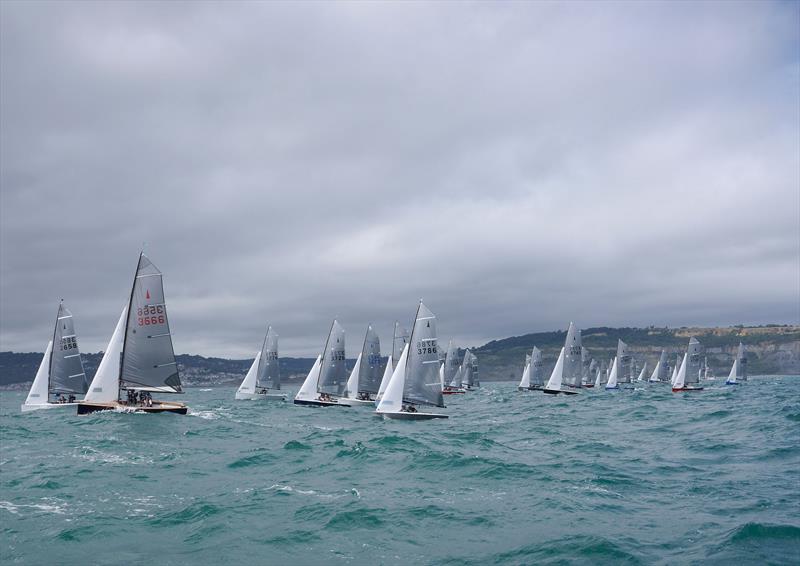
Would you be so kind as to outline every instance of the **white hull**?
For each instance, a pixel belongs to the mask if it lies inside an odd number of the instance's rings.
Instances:
[[[286,395],[277,393],[245,393],[237,392],[235,396],[235,400],[256,400],[279,401],[286,401],[287,398]]]
[[[420,420],[443,419],[449,418],[449,416],[444,414],[417,412],[410,412],[399,411],[395,412],[376,412],[376,414],[387,419],[404,420]]]
[[[74,407],[78,405],[78,401],[70,403],[58,403],[36,404],[21,404],[21,412],[30,412],[38,410],[47,409],[63,408],[70,407]]]
[[[347,398],[341,400],[347,403],[351,406],[369,406],[374,407],[376,402],[375,400],[367,400]]]

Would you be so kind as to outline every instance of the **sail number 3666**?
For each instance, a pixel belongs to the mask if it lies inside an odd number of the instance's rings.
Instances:
[[[165,313],[163,305],[145,305],[145,306],[137,309],[138,326],[149,325],[163,324],[166,322],[164,313]]]

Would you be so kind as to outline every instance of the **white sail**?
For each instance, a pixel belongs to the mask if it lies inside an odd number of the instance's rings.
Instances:
[[[52,352],[53,343],[51,339],[48,344],[39,366],[30,390],[24,405],[47,405],[49,398],[49,391],[48,386],[50,359]]]
[[[390,380],[394,370],[392,357],[390,354],[387,358],[387,361],[379,388],[379,390],[376,396],[376,403],[381,399]]]
[[[649,382],[659,382],[658,377],[661,367],[661,360],[659,360],[656,365],[649,379]]]
[[[452,380],[449,385],[452,388],[461,388],[462,384],[463,370],[463,365],[459,365],[459,366],[454,375]]]
[[[673,386],[676,380],[679,368],[681,363],[681,358],[679,353],[676,357],[676,360],[674,365],[673,365],[671,377],[670,382]]]
[[[594,383],[594,386],[597,390],[602,384],[603,375],[606,370],[605,366],[605,362],[600,362],[602,363],[598,365]]]
[[[444,369],[445,365],[443,361],[440,365],[439,371],[439,375],[440,385],[442,389],[443,391],[445,387],[444,373]]]
[[[237,391],[236,398],[249,398],[250,396],[255,394],[256,385],[259,363],[262,352],[260,351],[256,354],[255,358],[244,379]]]
[[[738,359],[734,359],[729,375],[726,381],[726,384],[737,384],[736,377],[737,371]]]
[[[88,402],[105,403],[116,402],[119,397],[120,359],[123,343],[128,310],[127,305],[123,310],[93,379],[84,400]]]
[[[605,386],[606,389],[618,389],[619,372],[618,363],[618,359],[615,357],[612,365],[608,380]]]
[[[544,385],[543,365],[542,352],[538,347],[534,346],[531,353],[530,370],[530,382],[532,386],[536,386],[543,387]]]
[[[562,346],[558,359],[549,379],[545,388],[549,390],[560,390],[562,387],[562,383],[565,358],[565,348]]]
[[[672,386],[675,389],[680,389],[684,388],[686,383],[687,371],[688,353],[684,355],[683,360],[678,371],[674,382]]]
[[[631,379],[632,356],[630,354],[628,345],[619,338],[616,358],[617,366],[617,383],[630,383]]]
[[[403,395],[405,387],[406,368],[408,355],[409,344],[406,343],[385,391],[378,404],[376,411],[377,413],[392,412],[397,412],[401,411],[403,404]]]
[[[748,360],[746,352],[744,345],[740,342],[737,353],[737,363],[736,367],[737,373],[737,377],[738,381],[747,381],[748,375]]]
[[[526,363],[523,371],[521,380],[518,387],[522,389],[528,389],[530,386],[530,360],[528,359]]]
[[[647,362],[645,361],[639,374],[637,380],[639,382],[641,382],[645,380],[645,375],[647,367]]]
[[[322,357],[320,354],[317,358],[298,392],[295,397],[296,400],[314,400],[317,395],[317,384],[319,377]]]
[[[570,322],[565,341],[565,354],[564,367],[562,379],[564,385],[571,387],[580,388],[583,368],[582,361],[582,340],[580,330],[576,328],[573,322]]]
[[[344,397],[352,399],[356,399],[359,389],[358,390],[359,383],[359,377],[363,353],[359,353],[357,359],[348,379],[344,393]]]

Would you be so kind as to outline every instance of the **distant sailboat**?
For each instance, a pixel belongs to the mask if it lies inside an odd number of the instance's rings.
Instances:
[[[704,356],[703,364],[700,370],[700,377],[705,380],[710,381],[715,380],[715,376],[713,370],[709,367],[708,362],[707,356]]]
[[[543,357],[542,352],[538,347],[534,346],[531,353],[530,376],[530,390],[543,390],[545,384],[544,379]]]
[[[347,400],[340,397],[344,390],[346,383],[345,352],[345,332],[341,325],[334,319],[323,351],[309,372],[303,384],[294,399],[294,404],[312,406],[351,406]]]
[[[388,358],[376,397],[375,403],[376,407],[386,388],[393,373],[394,369],[405,346],[408,341],[409,333],[407,329],[400,327],[399,322],[395,321],[392,345],[392,353]]]
[[[465,390],[468,391],[472,390],[475,380],[475,375],[477,364],[475,357],[468,348],[465,352],[463,360],[461,365],[462,371],[461,387]]]
[[[595,378],[594,384],[594,388],[598,389],[606,384],[608,380],[608,369],[605,361],[601,361],[601,362],[597,368]]]
[[[461,385],[461,365],[458,358],[458,349],[451,340],[448,344],[448,348],[446,353],[442,377],[443,381],[443,394],[457,394],[465,392]]]
[[[370,324],[366,332],[362,349],[351,372],[346,388],[345,396],[348,402],[353,405],[375,405],[375,397],[380,385],[380,370],[381,362],[379,337]]]
[[[700,391],[704,389],[701,387],[697,387],[699,380],[699,370],[701,363],[700,357],[703,353],[704,349],[700,342],[696,338],[692,337],[689,342],[688,350],[683,359],[672,387],[672,392]]]
[[[530,384],[530,371],[531,355],[526,353],[526,360],[521,379],[517,389],[520,391],[527,390],[531,389]]]
[[[728,377],[726,381],[726,385],[738,385],[738,382],[747,380],[747,357],[744,345],[740,342],[737,353],[732,366]]]
[[[274,392],[280,390],[279,362],[278,351],[278,335],[270,325],[268,327],[262,348],[257,354],[251,366],[235,395],[236,400],[269,400],[286,401],[286,395]]]
[[[682,358],[680,354],[676,354],[676,358],[675,363],[672,368],[672,372],[670,382],[673,386],[677,378],[679,368],[680,368]]]
[[[617,366],[617,382],[620,384],[627,384],[631,383],[632,357],[629,351],[629,346],[619,338],[616,358]]]
[[[49,341],[33,383],[25,402],[21,407],[22,412],[76,405],[76,395],[84,395],[88,389],[88,384],[82,363],[75,332],[72,314],[64,306],[62,301],[59,305],[54,330],[53,339]],[[49,400],[51,395],[55,396],[53,401]]]
[[[605,390],[614,390],[619,389],[618,383],[619,381],[619,370],[618,359],[619,358],[615,357],[612,364],[607,383],[605,385]]]
[[[662,382],[666,382],[668,380],[667,373],[667,367],[668,365],[666,352],[663,348],[660,357],[649,379],[650,383]]]
[[[569,389],[580,389],[581,377],[581,341],[580,332],[576,330],[574,324],[570,322],[564,346],[561,350],[555,366],[542,392],[549,394],[576,394],[577,392]]]
[[[591,358],[588,348],[582,347],[581,352],[582,369],[581,386],[584,387],[593,387],[594,381],[594,371],[597,363]]]
[[[85,414],[105,410],[134,410],[138,412],[157,413],[165,412],[187,414],[187,407],[183,403],[152,400],[151,393],[169,394],[182,392],[178,366],[175,358],[165,303],[162,273],[142,252],[139,259],[128,305],[123,310],[111,339],[84,400],[78,404],[78,414]],[[123,389],[127,395],[126,399],[120,399]]]
[[[448,418],[445,414],[423,412],[418,410],[416,406],[444,407],[443,396],[438,376],[438,352],[435,315],[420,301],[414,323],[410,343],[406,345],[385,392],[376,409],[376,413],[386,418],[412,420],[442,418]]]

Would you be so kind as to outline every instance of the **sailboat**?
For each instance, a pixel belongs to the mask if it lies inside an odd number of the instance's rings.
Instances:
[[[257,353],[251,366],[235,395],[236,400],[275,400],[286,401],[286,395],[273,392],[280,390],[279,362],[278,353],[278,334],[273,330],[272,326],[268,326],[262,349]]]
[[[418,405],[444,408],[443,396],[438,377],[438,352],[435,315],[420,301],[417,311],[410,341],[405,347],[395,369],[385,392],[376,409],[376,413],[386,418],[412,420],[448,418],[446,414],[424,412],[417,409]]]
[[[619,379],[619,374],[618,357],[615,357],[613,361],[612,365],[605,388],[607,390],[615,390],[619,389],[618,383]]]
[[[75,406],[76,395],[83,395],[87,392],[88,384],[82,363],[75,332],[72,314],[60,301],[52,339],[48,344],[28,395],[21,407],[22,412],[60,407]],[[50,400],[51,395],[56,396],[54,401]]]
[[[530,374],[530,389],[539,391],[543,390],[545,384],[544,379],[543,357],[542,352],[538,347],[534,346],[531,353]]]
[[[645,377],[647,366],[647,362],[645,361],[638,376],[637,381],[641,382],[645,381]]]
[[[395,321],[392,346],[392,353],[388,358],[376,397],[375,403],[376,407],[388,385],[392,375],[403,349],[408,341],[409,333],[407,329],[400,327],[399,322]]]
[[[470,386],[474,388],[480,388],[478,356],[474,354],[475,353],[470,351],[471,367]]]
[[[555,366],[548,381],[543,390],[546,394],[577,394],[569,389],[579,389],[581,385],[581,352],[582,348],[580,332],[576,330],[574,324],[570,322],[564,346],[561,350]]]
[[[446,354],[442,374],[443,394],[459,394],[465,392],[461,385],[462,370],[458,358],[458,349],[451,340],[448,344],[448,348]]]
[[[713,370],[709,367],[708,362],[707,355],[704,358],[703,364],[700,370],[700,375],[699,377],[705,380],[711,381],[715,380],[715,376]]]
[[[594,384],[594,388],[598,389],[602,386],[606,384],[608,380],[608,372],[605,360],[601,362],[597,368]]]
[[[526,359],[520,382],[518,386],[518,391],[528,390],[531,389],[530,384],[530,371],[531,355],[526,353]]]
[[[666,352],[663,348],[660,357],[648,381],[651,383],[662,382],[667,381],[667,356]]]
[[[461,366],[462,370],[461,387],[464,391],[472,391],[475,380],[475,374],[477,365],[474,354],[468,349],[465,352]]]
[[[165,301],[162,274],[144,253],[140,253],[129,301],[124,308],[84,400],[78,403],[78,415],[107,410],[116,410],[155,413],[167,412],[181,414],[187,414],[187,407],[183,403],[152,400],[151,393],[171,394],[183,392],[172,342]],[[122,391],[126,391],[127,399],[122,399]]]
[[[670,382],[672,384],[674,384],[677,378],[678,371],[681,364],[681,358],[680,354],[676,354],[676,358],[675,363],[672,368],[672,372]]]
[[[747,381],[747,357],[744,345],[740,342],[737,353],[728,377],[726,381],[726,385],[738,385],[738,381]]]
[[[341,325],[334,319],[323,351],[315,362],[294,399],[294,404],[313,406],[350,406],[349,402],[341,397],[346,384],[345,351],[345,332]]]
[[[380,381],[380,370],[381,362],[379,337],[371,325],[368,325],[361,351],[352,370],[346,386],[345,397],[351,405],[375,405],[375,396],[378,392]]]
[[[593,377],[596,364],[595,360],[591,358],[588,349],[582,346],[581,355],[582,367],[581,386],[592,388],[594,384],[594,380]]]
[[[688,350],[683,359],[672,387],[672,392],[679,392],[702,391],[703,387],[697,387],[699,380],[700,357],[703,353],[704,348],[696,338],[692,337],[689,342]]]
[[[631,384],[632,361],[632,357],[629,351],[628,345],[620,339],[618,339],[618,344],[616,360],[617,366],[617,382],[620,384]]]

